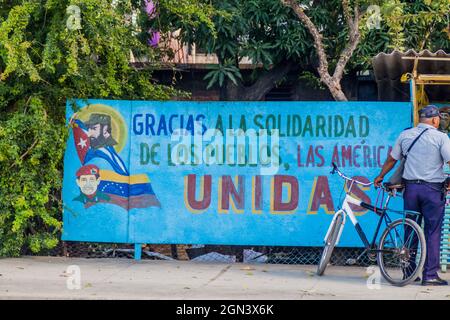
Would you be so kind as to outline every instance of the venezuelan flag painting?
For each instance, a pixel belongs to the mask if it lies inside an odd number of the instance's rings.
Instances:
[[[146,174],[140,174],[129,176],[125,176],[109,170],[102,170],[100,174],[101,179],[102,179],[99,185],[99,190],[110,197],[110,203],[123,207],[125,209],[143,208],[152,207],[160,207],[161,205],[153,190],[149,179]]]

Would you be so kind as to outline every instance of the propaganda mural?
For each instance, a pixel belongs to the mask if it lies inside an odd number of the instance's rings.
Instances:
[[[339,200],[346,188],[338,177],[329,175],[331,162],[335,162],[346,174],[367,182],[376,176],[400,132],[411,125],[411,104],[386,102],[179,102],[100,100],[75,100],[78,107],[75,113],[72,100],[67,102],[67,121],[70,131],[65,157],[63,192],[64,212],[63,240],[132,243],[168,243],[246,245],[320,246],[334,212],[339,209]],[[354,207],[364,229],[371,230],[378,219],[362,208]],[[354,196],[372,204],[378,197],[375,189],[358,187],[354,189]],[[362,246],[354,230],[350,229],[343,234],[341,246]]]

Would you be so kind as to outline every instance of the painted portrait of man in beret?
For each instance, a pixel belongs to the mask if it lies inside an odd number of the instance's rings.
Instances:
[[[98,189],[101,180],[100,177],[100,170],[97,166],[90,164],[81,167],[76,173],[76,183],[80,190],[80,195],[74,198],[73,201],[79,201],[85,204],[85,208],[102,201],[105,202],[110,200],[110,197],[99,190]]]

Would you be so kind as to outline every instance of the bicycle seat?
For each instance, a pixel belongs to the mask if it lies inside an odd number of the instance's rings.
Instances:
[[[404,184],[393,184],[389,182],[385,182],[384,181],[383,186],[386,190],[393,190],[395,189],[400,190],[404,188]]]

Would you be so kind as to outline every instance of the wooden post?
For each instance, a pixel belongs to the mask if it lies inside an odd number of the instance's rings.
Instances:
[[[412,92],[411,97],[413,100],[413,125],[415,126],[417,125],[419,121],[418,116],[418,109],[419,111],[417,92],[417,87],[416,83],[417,75],[417,71],[418,61],[417,56],[415,60],[414,58],[414,65],[413,69],[411,83],[412,87],[411,94]]]
[[[413,126],[415,126],[417,125],[419,121],[418,116],[418,110],[419,108],[417,98],[417,87],[414,78],[411,78],[410,81],[411,103],[412,101],[413,107],[412,113]]]
[[[137,260],[141,260],[142,248],[142,244],[138,243],[135,243],[134,246],[134,259]]]

